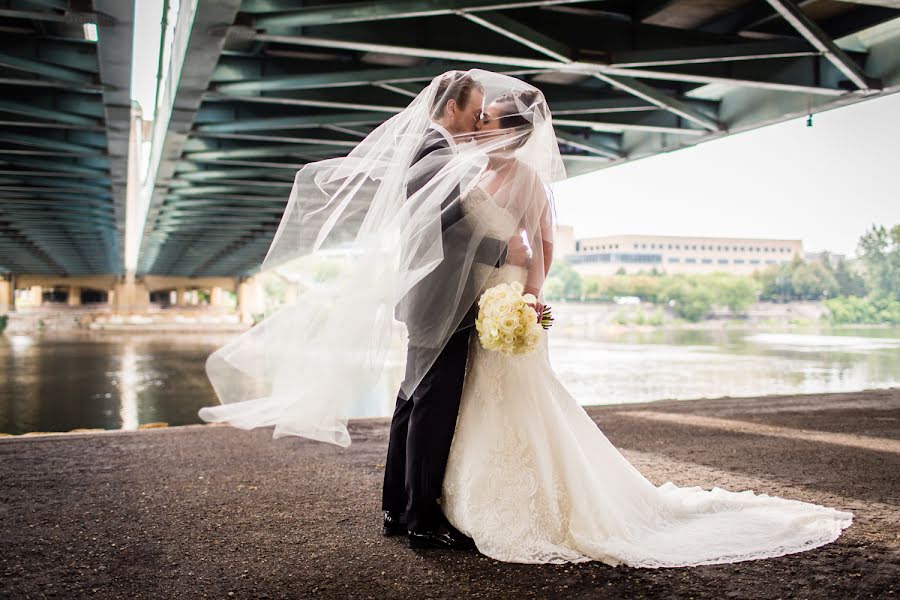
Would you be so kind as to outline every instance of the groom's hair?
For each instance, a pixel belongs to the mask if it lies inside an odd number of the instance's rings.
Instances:
[[[439,81],[434,101],[432,107],[432,118],[436,120],[443,117],[446,109],[447,104],[450,100],[454,100],[459,107],[465,109],[468,102],[472,91],[476,90],[483,93],[483,86],[469,75],[457,73],[451,73],[446,75]]]

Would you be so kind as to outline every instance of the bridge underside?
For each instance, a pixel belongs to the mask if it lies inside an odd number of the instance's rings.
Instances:
[[[341,155],[386,118],[403,108],[433,77],[449,69],[484,68],[512,74],[543,88],[553,112],[561,149],[570,175],[583,173],[895,90],[899,82],[900,59],[889,52],[900,47],[900,10],[885,3],[804,2],[802,11],[790,2],[731,0],[619,1],[539,0],[405,0],[359,4],[327,2],[297,9],[294,1],[268,0],[200,3],[187,60],[208,69],[192,78],[193,117],[174,152],[168,178],[159,179],[145,230],[139,272],[194,276],[237,275],[251,272],[259,266],[279,221],[295,171],[308,162]]]
[[[133,5],[115,0],[67,1],[34,0],[0,2],[0,180],[0,272],[75,276],[121,272],[130,113],[130,88]]]
[[[284,0],[182,0],[178,28],[190,24],[189,35],[175,36],[185,54],[177,86],[170,91],[174,108],[162,144],[162,155],[142,237],[136,276],[239,277],[253,273],[262,261],[280,219],[296,171],[308,162],[343,155],[381,122],[403,108],[433,77],[449,69],[483,68],[513,74],[543,89],[553,111],[559,144],[570,174],[576,175],[714,139],[730,134],[900,90],[900,3],[895,1],[777,0],[397,0],[364,3]],[[0,271],[80,275],[122,272],[125,159],[121,142],[127,138],[127,84],[114,59],[130,61],[130,14],[116,14],[131,3],[107,0],[0,0],[0,26],[10,33],[0,40],[0,167]],[[82,19],[100,20],[98,44],[76,40]]]

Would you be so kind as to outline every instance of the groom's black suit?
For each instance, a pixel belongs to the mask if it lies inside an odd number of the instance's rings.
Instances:
[[[407,527],[412,531],[431,531],[440,525],[442,517],[438,503],[460,403],[468,353],[469,338],[474,325],[477,307],[473,304],[411,395],[407,397],[402,390],[418,371],[417,365],[433,356],[433,350],[416,348],[417,322],[425,322],[431,304],[430,291],[441,289],[437,284],[454,275],[458,278],[461,266],[450,260],[444,260],[418,283],[398,308],[397,318],[407,323],[410,340],[408,348],[406,378],[399,394],[391,424],[383,491],[383,509],[399,514],[406,513]],[[411,196],[431,180],[453,155],[449,142],[439,131],[431,129],[411,164],[415,165],[429,156],[428,168],[417,172],[412,168],[406,195]],[[442,205],[441,224],[445,258],[457,254],[447,249],[451,244],[465,241],[467,234],[458,186]],[[499,266],[505,258],[505,244],[495,240],[483,240],[479,246],[474,261]],[[466,277],[464,297],[474,298],[472,277]]]

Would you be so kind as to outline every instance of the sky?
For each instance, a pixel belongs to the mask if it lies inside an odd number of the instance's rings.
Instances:
[[[573,225],[576,238],[624,234],[708,236],[801,239],[805,251],[829,251],[853,257],[859,237],[874,223],[888,227],[900,223],[900,93],[813,115],[813,127],[807,127],[805,118],[768,126],[569,179],[554,186],[559,223]]]

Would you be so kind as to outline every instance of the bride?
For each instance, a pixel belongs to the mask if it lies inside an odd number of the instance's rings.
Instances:
[[[483,349],[476,335],[471,338],[466,378],[444,482],[441,506],[453,526],[474,539],[479,551],[500,561],[524,563],[559,563],[598,560],[614,566],[620,564],[638,567],[670,567],[733,562],[779,556],[814,548],[835,540],[852,521],[851,513],[747,491],[736,493],[720,489],[680,488],[669,482],[657,488],[639,473],[608,440],[560,382],[550,364],[546,334],[534,354],[507,356]],[[506,239],[510,223],[523,227],[500,202],[492,202],[492,190],[503,190],[504,178],[536,179],[526,165],[518,164],[512,147],[494,145],[485,181],[464,200],[464,206],[490,220],[500,239]],[[484,287],[517,281],[535,296],[552,260],[552,244],[548,239],[549,202],[541,185],[528,185],[541,208],[540,245],[525,264],[508,263],[500,268],[478,266],[491,271]],[[481,138],[498,139],[506,128],[530,129],[530,123],[512,103],[502,98],[488,106],[480,126]],[[520,137],[512,146],[524,145]]]
[[[429,386],[457,385],[433,375],[432,368],[451,339],[457,345],[481,293],[499,282],[519,282],[538,299],[553,256],[553,210],[548,185],[565,177],[548,105],[540,91],[519,79],[474,69],[464,75],[476,81],[485,106],[475,128],[424,161],[417,158],[425,136],[435,128],[431,119],[445,77],[437,77],[408,107],[371,132],[347,157],[312,163],[299,171],[280,225],[262,267],[300,283],[299,295],[208,358],[206,370],[223,405],[201,409],[201,418],[246,428],[274,425],[274,436],[296,435],[348,446],[347,418],[364,415],[359,402],[372,394],[402,347],[415,344],[399,394],[408,399],[424,379]],[[831,542],[852,522],[851,513],[756,493],[651,484],[616,450],[559,381],[551,366],[545,332],[533,354],[510,356],[488,351],[471,335],[460,406],[443,481],[440,508],[453,527],[472,537],[479,551],[498,560],[527,563],[556,563],[594,560],[637,567],[666,567],[735,562],[803,551]],[[404,316],[409,342],[398,331],[394,315]]]

